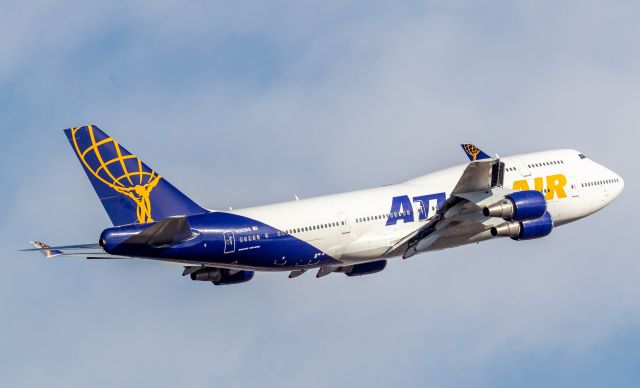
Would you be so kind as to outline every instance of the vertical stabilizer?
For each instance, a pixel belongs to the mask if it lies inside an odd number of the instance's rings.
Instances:
[[[65,133],[73,149],[111,220],[115,226],[137,223],[149,223],[173,216],[201,214],[206,211],[182,193],[167,181],[157,172],[150,168],[137,157],[129,152],[115,140],[93,125],[67,129]]]

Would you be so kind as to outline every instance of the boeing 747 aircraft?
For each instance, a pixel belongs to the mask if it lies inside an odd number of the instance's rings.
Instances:
[[[549,235],[554,228],[593,214],[611,203],[623,190],[624,182],[620,176],[575,150],[565,149],[493,158],[470,143],[461,145],[471,162],[396,184],[358,191],[237,210],[207,210],[196,203],[94,125],[64,130],[73,149],[113,224],[103,231],[96,244],[51,247],[41,242],[31,243],[47,257],[78,256],[93,259],[148,259],[176,263],[184,266],[183,276],[220,285],[242,283],[252,279],[255,271],[288,271],[291,279],[311,270],[317,270],[316,276],[321,277],[335,272],[353,276],[371,274],[384,270],[388,259],[400,256],[406,259],[417,254],[505,237],[518,241],[541,238]]]

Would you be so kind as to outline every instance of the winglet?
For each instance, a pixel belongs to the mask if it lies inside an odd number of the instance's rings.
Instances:
[[[480,150],[479,148],[472,144],[461,144],[462,147],[465,152],[470,160],[473,161],[487,159],[491,159],[491,157],[487,154]]]
[[[48,258],[54,257],[63,254],[63,252],[59,250],[53,249],[49,249],[52,248],[48,245],[44,243],[38,241],[31,242],[31,243],[34,247],[38,248],[43,255]]]

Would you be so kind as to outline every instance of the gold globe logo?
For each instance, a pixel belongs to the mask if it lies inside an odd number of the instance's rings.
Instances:
[[[463,146],[465,151],[473,158],[473,161],[477,160],[477,157],[481,151],[480,150],[480,149],[472,144],[466,144]]]
[[[77,141],[76,134],[81,128],[72,128],[71,131],[74,148],[81,161],[88,171],[98,180],[120,194],[124,195],[133,200],[137,207],[136,212],[139,224],[153,222],[150,194],[160,181],[161,176],[153,171],[145,171],[142,161],[136,156],[123,149],[115,139],[109,137],[96,141],[95,133],[92,126],[85,127],[90,140],[87,148],[81,149]],[[104,150],[115,151],[115,156],[105,161]],[[90,156],[94,156],[97,163],[93,166],[86,160]],[[122,174],[115,176],[121,172],[114,173],[114,166],[120,166]],[[130,168],[133,164],[135,169]]]

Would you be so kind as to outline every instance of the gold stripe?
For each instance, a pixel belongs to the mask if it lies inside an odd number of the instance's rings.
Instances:
[[[79,146],[77,142],[77,139],[75,135],[80,128],[79,126],[78,128],[76,128],[72,129],[72,134],[74,145],[75,150],[78,155],[81,162],[86,168],[89,171],[98,179],[106,185],[111,188],[116,189],[114,185],[113,184],[108,182],[100,176],[96,174],[94,170],[88,164],[84,158],[80,157],[81,153],[79,149]]]
[[[95,143],[95,140],[93,140],[92,145],[83,151],[81,155],[79,155],[83,158],[91,151],[102,145],[110,142],[114,140],[111,138],[107,138],[97,143]]]
[[[111,164],[115,163],[120,161],[120,159],[113,159],[105,163],[105,167]],[[124,160],[136,158],[136,156],[134,155],[126,155],[121,158]],[[104,167],[102,166],[100,166],[95,172],[97,175]]]
[[[118,143],[115,139],[114,142],[114,146],[116,150],[117,155],[122,167],[124,173],[128,175],[128,171],[125,165],[123,157]],[[134,185],[129,175],[127,177],[131,185]]]
[[[105,171],[108,175],[113,181],[113,185],[117,184],[123,187],[125,187],[124,185],[119,182],[117,182],[115,176],[106,168],[105,163],[100,153],[99,148],[95,148],[94,152],[100,163],[105,169]],[[95,137],[92,126],[90,124],[88,127],[91,140],[92,144],[95,144]]]
[[[130,180],[130,177],[138,175],[140,176],[140,179],[142,179],[142,176],[149,176],[147,183],[152,180],[154,176],[153,173],[147,172],[142,172],[142,174],[136,171],[137,172],[127,172],[117,178],[117,181],[121,181],[122,179],[126,178]]]

